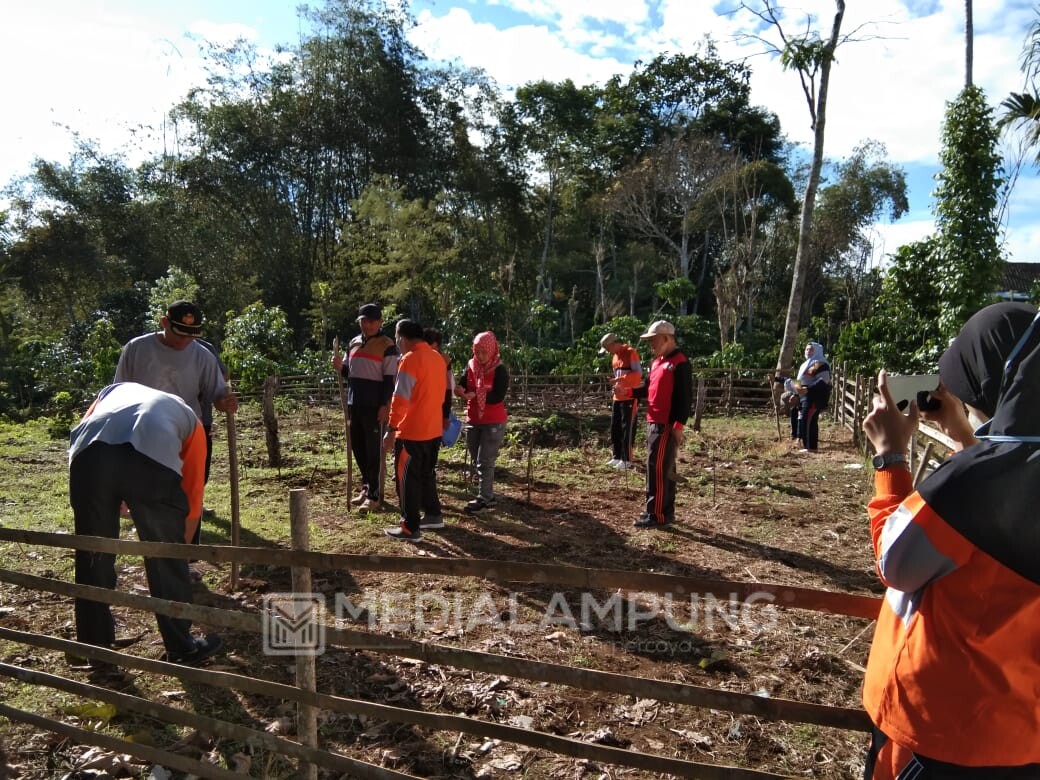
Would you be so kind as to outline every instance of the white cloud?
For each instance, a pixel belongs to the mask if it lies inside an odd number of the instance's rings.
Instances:
[[[165,37],[168,32],[116,12],[99,12],[96,8],[72,4],[64,8],[66,15],[58,25],[51,15],[28,4],[13,4],[5,10],[5,23],[0,34],[0,50],[6,73],[14,74],[5,81],[6,122],[0,123],[0,170],[6,177],[29,170],[30,156],[61,159],[69,150],[69,127],[87,138],[128,138],[126,128],[141,125],[160,127],[165,111],[199,74],[185,53],[184,42]],[[17,160],[7,157],[8,148],[21,154]],[[138,142],[139,134],[128,141],[130,152]],[[104,151],[119,150],[103,144]]]
[[[418,15],[419,27],[410,35],[410,40],[433,59],[451,61],[463,59],[466,65],[483,69],[505,89],[514,89],[528,82],[543,79],[559,81],[569,78],[577,84],[602,83],[615,74],[627,70],[629,66],[611,58],[595,58],[572,50],[545,25],[521,25],[499,30],[492,24],[475,22],[466,9],[454,8],[440,18],[424,11]]]
[[[874,265],[880,264],[887,264],[889,256],[896,252],[899,247],[913,242],[921,240],[934,233],[934,222],[930,218],[921,220],[904,220],[894,223],[880,223],[873,226],[876,237],[874,244]]]

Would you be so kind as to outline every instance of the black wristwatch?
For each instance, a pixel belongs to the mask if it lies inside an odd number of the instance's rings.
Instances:
[[[882,470],[896,464],[903,464],[907,463],[907,459],[905,455],[901,453],[889,453],[882,455],[875,455],[872,459],[871,463],[875,470]]]

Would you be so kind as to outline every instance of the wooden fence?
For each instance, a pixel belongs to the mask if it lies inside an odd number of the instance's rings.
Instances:
[[[117,708],[263,748],[298,761],[302,776],[315,778],[318,766],[363,778],[402,778],[411,776],[319,747],[315,716],[320,709],[506,741],[567,756],[664,774],[715,780],[738,780],[781,777],[770,772],[708,764],[603,745],[469,717],[415,710],[317,692],[314,680],[313,654],[296,654],[297,684],[293,686],[239,674],[195,669],[45,635],[0,628],[1,639],[201,684],[279,698],[298,704],[296,741],[234,723],[13,664],[0,663],[0,675],[111,704]],[[762,594],[770,594],[773,607],[819,611],[870,619],[877,615],[880,598],[786,586],[618,570],[488,560],[366,556],[306,551],[306,492],[296,489],[289,498],[294,550],[138,542],[0,528],[0,541],[106,553],[198,559],[214,563],[255,564],[291,568],[294,589],[309,597],[310,570],[402,572],[418,575],[480,578],[495,582],[523,582],[575,586],[607,592],[624,589],[663,595],[726,594],[721,598],[738,603],[762,603]],[[391,636],[371,630],[354,630],[324,623],[325,645],[452,666],[468,670],[607,693],[623,694],[759,717],[865,732],[871,728],[866,713],[859,709],[828,706],[566,666]],[[197,623],[257,634],[269,629],[274,616],[247,609],[225,609],[163,600],[38,576],[0,568],[0,581],[33,591],[81,598],[193,620]],[[94,732],[7,705],[0,705],[0,716],[206,778],[227,778],[243,776],[182,755]]]
[[[521,373],[511,375],[507,403],[511,412],[520,415],[542,415],[548,413],[586,415],[609,412],[611,393],[610,375],[603,373],[580,375],[533,375]],[[771,369],[726,369],[694,368],[694,384],[702,389],[698,395],[702,400],[700,410],[703,414],[729,415],[740,412],[758,412],[771,410]],[[278,395],[326,405],[338,405],[338,383],[332,374],[284,376],[277,378]],[[245,395],[259,400],[261,392]]]

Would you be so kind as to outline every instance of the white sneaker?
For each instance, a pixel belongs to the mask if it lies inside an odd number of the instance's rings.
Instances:
[[[622,461],[612,458],[605,463],[609,467],[617,468]]]

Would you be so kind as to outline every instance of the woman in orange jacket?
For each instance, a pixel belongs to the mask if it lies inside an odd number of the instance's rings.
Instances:
[[[968,321],[939,362],[941,387],[930,395],[941,403],[938,410],[920,413],[915,402],[906,416],[895,407],[884,370],[878,376],[879,394],[862,427],[875,449],[875,495],[868,508],[879,575],[888,588],[878,619],[864,684],[864,703],[875,727],[864,776],[875,780],[968,778],[1007,779],[1040,778],[1040,522],[1040,320],[1034,307],[1023,304],[996,304],[980,311]],[[905,454],[920,414],[934,422],[956,443],[954,454],[914,490]],[[984,424],[973,433],[970,417]]]

